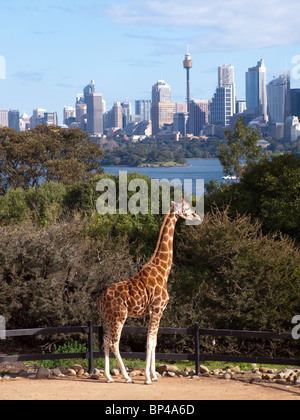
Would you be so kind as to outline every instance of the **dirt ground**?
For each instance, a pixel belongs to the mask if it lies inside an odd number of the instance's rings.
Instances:
[[[18,378],[14,379],[0,380],[0,400],[101,400],[105,401],[132,400],[149,400],[153,401],[170,400],[283,400],[300,400],[300,386],[283,385],[272,383],[247,383],[234,380],[227,380],[210,377],[194,377],[193,379],[164,377],[151,385],[144,385],[142,376],[138,379],[134,378],[134,384],[127,384],[121,379],[117,379],[115,383],[106,383],[105,379],[95,380],[79,378],[57,378],[42,380]]]

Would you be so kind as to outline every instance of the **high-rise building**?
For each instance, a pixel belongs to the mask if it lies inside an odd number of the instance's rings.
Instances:
[[[46,111],[46,109],[38,108],[33,110],[33,114],[31,118],[31,129],[33,129],[37,126],[35,125],[44,124],[44,115]]]
[[[269,122],[275,122],[284,123],[287,117],[291,115],[290,102],[290,74],[291,73],[287,72],[272,80],[267,86],[267,92],[268,112]]]
[[[189,124],[189,128],[191,133],[197,136],[201,135],[201,131],[203,130],[204,125],[208,123],[209,109],[210,100],[192,100],[190,101]]]
[[[57,112],[45,112],[44,115],[44,124],[48,126],[57,126],[58,124]]]
[[[188,113],[186,112],[181,112],[179,113],[175,113],[173,119],[173,131],[178,132],[180,132],[183,137],[185,137],[187,133]]]
[[[135,103],[135,114],[140,116],[140,121],[147,121],[151,120],[151,100],[136,100]]]
[[[8,110],[0,109],[0,127],[8,127]]]
[[[235,114],[236,110],[235,86],[234,79],[234,66],[223,65],[218,67],[218,86],[216,90],[210,106],[210,122],[215,125],[220,125],[224,127],[229,126],[230,122],[230,118]]]
[[[176,104],[171,102],[158,102],[156,103],[152,103],[151,111],[152,127],[152,135],[156,135],[160,131],[162,130],[165,124],[172,124],[173,122],[173,117],[176,111]]]
[[[159,80],[152,88],[152,102],[151,109],[152,131],[152,135],[156,135],[160,131],[162,130],[165,124],[173,124],[173,117],[176,111],[176,104],[171,102],[171,90],[169,85],[165,81]]]
[[[90,94],[96,93],[95,84],[94,80],[92,80],[83,90],[83,99],[86,104],[87,102],[87,95]]]
[[[126,127],[126,125],[130,123],[131,119],[131,105],[128,101],[127,103],[127,98],[124,103],[123,101],[121,104],[122,110],[122,120],[123,118],[122,124],[122,128]]]
[[[293,116],[297,116],[300,120],[300,90],[299,88],[295,88],[290,90],[291,94],[291,115]]]
[[[152,103],[165,102],[171,102],[171,90],[169,85],[163,80],[159,80],[152,88]]]
[[[76,121],[76,112],[74,107],[66,107],[65,105],[63,112],[63,123],[69,126],[72,123]]]
[[[218,67],[218,86],[220,87],[222,86],[234,84],[234,67],[230,65],[223,65]]]
[[[12,128],[17,131],[20,131],[20,115],[18,110],[10,110],[8,113],[8,125],[11,129]]]
[[[92,135],[99,135],[103,134],[103,114],[102,93],[86,93],[87,115],[87,132]]]
[[[266,68],[264,64],[264,60],[262,59],[258,61],[256,66],[248,69],[248,72],[246,72],[246,97],[247,113],[252,112],[254,117],[262,117],[264,121],[268,121],[267,108],[267,100],[266,77]]]
[[[86,130],[87,111],[87,104],[81,102],[77,102],[76,105],[76,122],[82,130]]]

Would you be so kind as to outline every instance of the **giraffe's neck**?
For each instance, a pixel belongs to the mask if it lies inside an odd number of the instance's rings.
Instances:
[[[161,228],[156,248],[152,257],[149,262],[151,264],[156,266],[160,270],[166,278],[169,275],[173,259],[173,242],[175,227],[177,219],[175,213],[171,209],[165,218]]]

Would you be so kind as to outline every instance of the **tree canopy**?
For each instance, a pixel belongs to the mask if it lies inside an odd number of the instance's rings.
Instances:
[[[23,132],[19,132],[7,127],[0,128],[0,194],[3,195],[7,192],[9,188],[16,188],[20,187],[26,189],[36,186],[43,181],[53,181],[68,184],[87,179],[97,173],[101,173],[100,160],[103,154],[98,145],[88,138],[88,134],[79,129],[75,128],[67,130],[54,126],[38,126],[33,130]]]
[[[244,166],[243,160],[246,165],[256,161],[260,155],[261,149],[257,143],[260,138],[258,132],[253,130],[249,126],[245,126],[243,120],[239,118],[232,133],[227,127],[225,133],[226,144],[219,143],[219,159],[224,169],[225,175],[231,176],[235,175],[239,179],[242,174]]]

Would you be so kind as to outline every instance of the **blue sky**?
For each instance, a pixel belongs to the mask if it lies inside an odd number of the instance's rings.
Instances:
[[[299,28],[300,4],[299,0],[254,0],[250,2],[242,0],[187,0],[63,0],[0,0],[0,64],[6,61],[6,78],[2,79],[0,70],[0,108],[16,108],[31,115],[34,108],[41,107],[57,112],[61,123],[63,106],[74,106],[76,96],[91,79],[95,80],[97,92],[102,92],[109,110],[114,100],[123,101],[127,98],[134,105],[135,99],[150,99],[152,85],[162,77],[171,87],[173,102],[185,102],[185,73],[182,64],[188,43],[194,64],[191,73],[191,95],[196,99],[211,99],[217,83],[217,65],[228,64],[234,65],[237,91],[237,99],[245,99],[245,72],[263,57],[267,68],[267,81],[287,70],[292,70],[300,60],[300,32]],[[293,72],[291,87],[300,87],[300,69]]]

